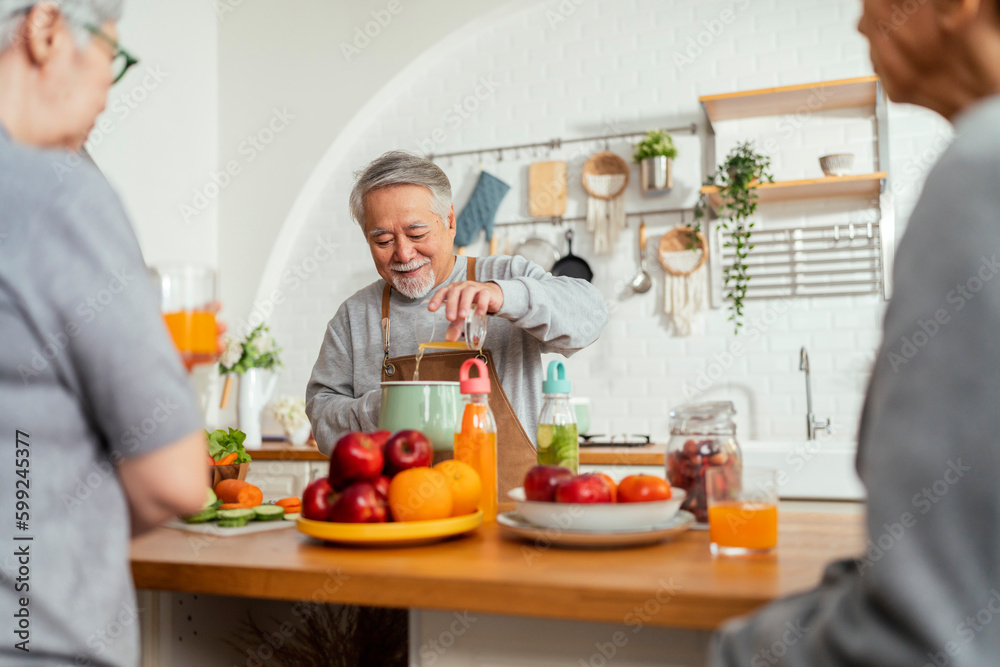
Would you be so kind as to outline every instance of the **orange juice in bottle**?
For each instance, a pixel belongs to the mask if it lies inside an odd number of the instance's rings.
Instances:
[[[460,392],[467,397],[461,420],[457,426],[454,441],[454,458],[473,467],[480,477],[482,488],[480,507],[486,520],[495,520],[497,512],[498,492],[497,464],[496,421],[487,401],[491,388],[486,364],[479,358],[465,360],[460,370]],[[479,369],[479,377],[469,378],[469,371],[474,366]]]

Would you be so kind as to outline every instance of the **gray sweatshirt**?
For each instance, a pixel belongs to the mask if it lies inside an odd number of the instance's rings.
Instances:
[[[542,400],[541,385],[543,378],[541,353],[560,353],[567,357],[595,341],[608,320],[608,312],[600,291],[584,280],[553,276],[520,256],[493,256],[477,259],[476,277],[479,282],[495,282],[501,289],[505,298],[501,310],[488,319],[485,347],[491,351],[501,384],[529,437],[534,439]],[[340,435],[351,430],[375,431],[381,404],[380,384],[383,353],[381,326],[381,300],[385,281],[380,279],[347,298],[329,324],[306,391],[307,411],[319,449],[327,455]],[[390,304],[390,356],[416,355],[418,342],[414,333],[414,322],[433,318],[423,299],[409,299],[393,289]],[[466,279],[467,258],[458,256],[451,274],[442,286]]]
[[[1000,664],[1000,294],[1000,96],[996,96],[964,112],[954,123],[958,135],[931,173],[899,247],[894,273],[895,292],[884,319],[884,337],[868,391],[860,428],[857,467],[868,493],[866,549],[857,559],[832,564],[818,588],[772,604],[755,615],[728,624],[716,638],[711,665],[733,667],[779,665],[797,667],[987,666]]]

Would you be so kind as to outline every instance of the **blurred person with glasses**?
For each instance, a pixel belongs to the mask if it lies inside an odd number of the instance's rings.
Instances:
[[[105,105],[109,89],[137,60],[118,45],[116,25],[123,11],[123,0],[62,0],[55,2],[0,0],[0,499],[0,619],[0,665],[50,664],[137,665],[139,617],[129,565],[129,538],[177,514],[197,512],[206,498],[205,446],[199,405],[159,312],[158,298],[122,204],[95,166],[85,159],[70,171],[54,169],[81,148]]]

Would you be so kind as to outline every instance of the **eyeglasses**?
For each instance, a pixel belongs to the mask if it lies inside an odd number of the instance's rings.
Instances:
[[[93,35],[111,46],[114,50],[114,55],[111,66],[112,67],[113,83],[120,81],[128,70],[139,62],[137,58],[134,57],[122,48],[117,41],[113,39],[96,26],[87,23],[84,27]]]

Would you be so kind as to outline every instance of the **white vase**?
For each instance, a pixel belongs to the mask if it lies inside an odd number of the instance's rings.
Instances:
[[[292,446],[304,446],[308,440],[311,430],[311,426],[308,422],[297,429],[284,428],[285,437]]]
[[[237,407],[237,419],[239,429],[247,435],[243,446],[249,449],[254,449],[262,447],[261,424],[261,415],[264,408],[270,400],[278,378],[277,374],[269,370],[253,368],[246,371],[240,377],[239,393]]]

